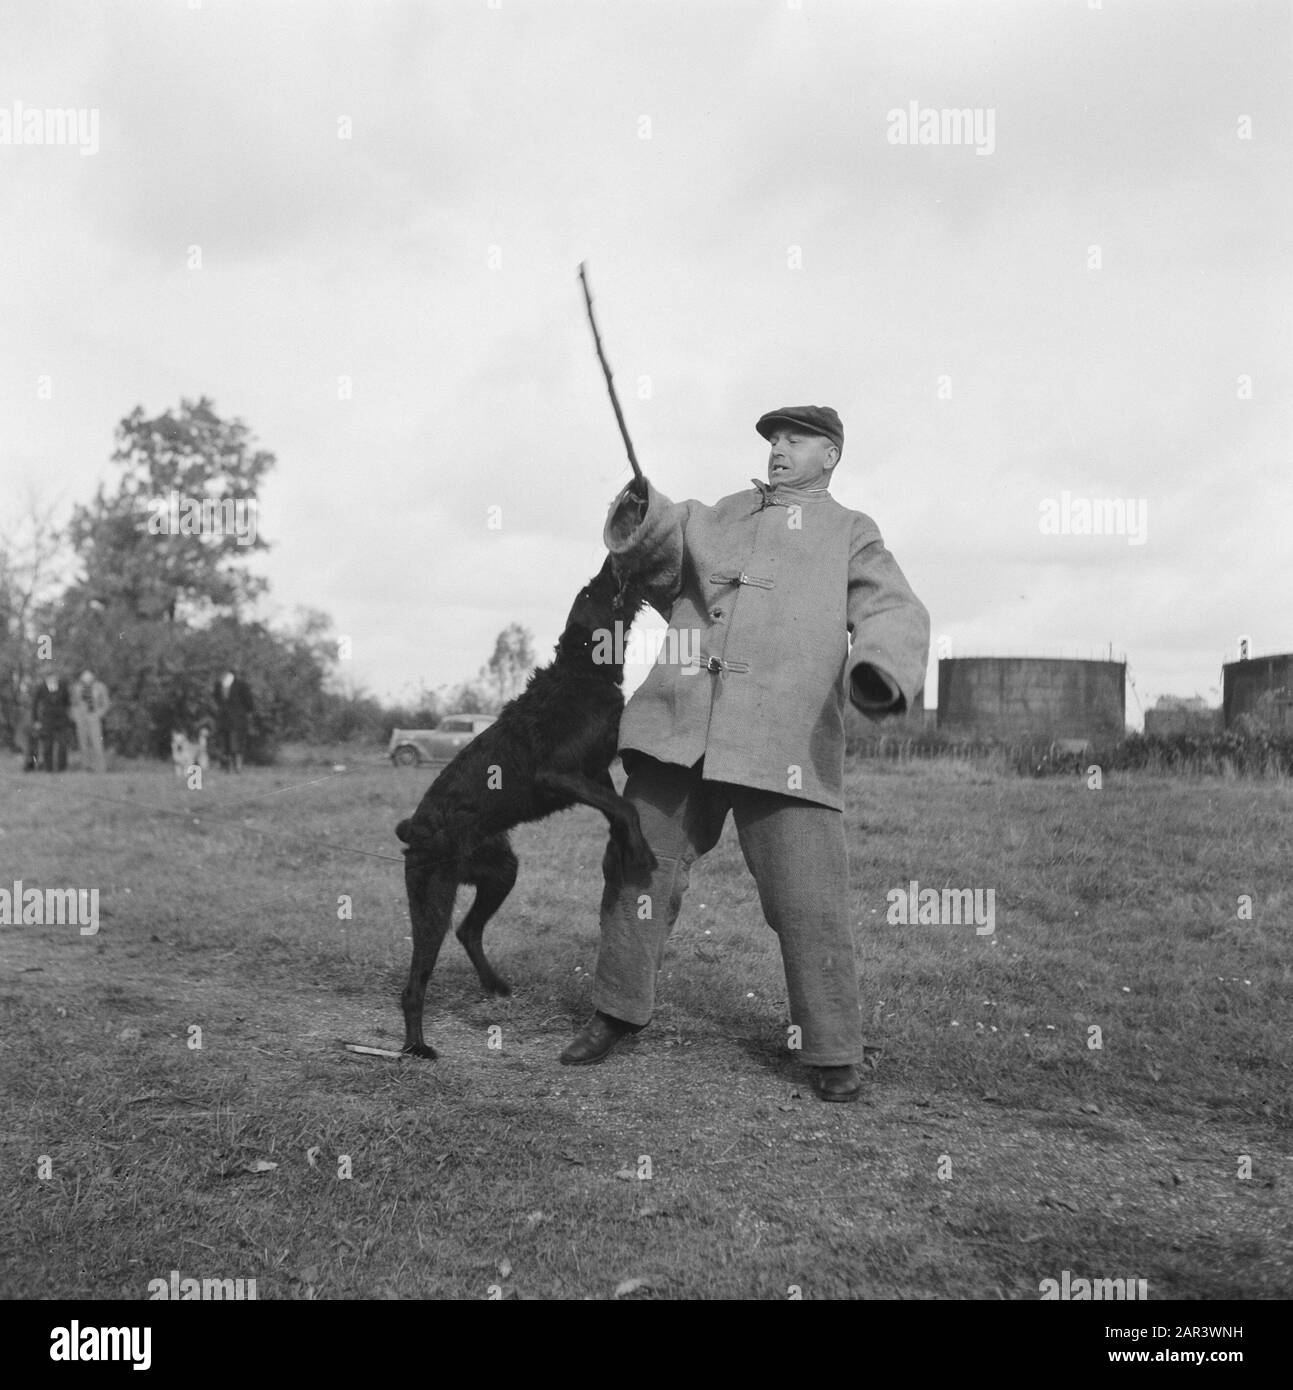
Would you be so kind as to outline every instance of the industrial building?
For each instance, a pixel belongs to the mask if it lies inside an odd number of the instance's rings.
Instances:
[[[1252,716],[1265,725],[1284,730],[1293,730],[1293,653],[1260,657],[1252,657],[1223,665],[1223,707],[1225,728],[1232,729],[1243,715]]]
[[[1165,695],[1159,698],[1154,706],[1144,712],[1144,733],[1148,736],[1167,736],[1183,734],[1206,735],[1219,731],[1222,726],[1222,713],[1220,709],[1209,707],[1201,696],[1182,697]]]
[[[937,728],[959,734],[1005,739],[1088,739],[1094,741],[1124,736],[1126,662],[1025,657],[961,657],[938,661]]]

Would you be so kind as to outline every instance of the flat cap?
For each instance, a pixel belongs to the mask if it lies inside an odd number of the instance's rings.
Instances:
[[[756,429],[765,439],[770,439],[775,425],[779,423],[795,425],[810,433],[827,437],[842,453],[843,443],[843,427],[838,413],[831,407],[807,405],[781,408],[764,414],[756,423]]]

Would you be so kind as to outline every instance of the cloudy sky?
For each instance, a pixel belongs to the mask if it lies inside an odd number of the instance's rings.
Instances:
[[[384,696],[473,677],[507,622],[523,622],[548,651],[576,588],[601,563],[601,521],[628,468],[589,338],[574,272],[586,257],[629,426],[646,471],[667,495],[713,500],[764,474],[766,452],[752,422],[779,404],[831,403],[847,429],[834,495],[874,517],[953,654],[1128,655],[1130,722],[1162,692],[1218,696],[1219,666],[1246,632],[1256,654],[1293,650],[1290,269],[1290,7],[1286,0],[1030,0],[1026,3],[470,0],[442,4],[173,0],[101,6],[0,4],[0,106],[97,111],[97,149],[21,144],[0,114],[0,524],[12,522],[28,489],[66,511],[107,477],[115,423],[138,404],[152,414],[204,393],[279,457],[261,503],[272,618],[321,607],[354,645],[346,675]],[[1144,499],[1144,535],[1044,534],[1043,507],[1073,499]],[[943,109],[978,113],[978,143],[956,143]],[[915,107],[918,137],[907,143],[898,118]]]

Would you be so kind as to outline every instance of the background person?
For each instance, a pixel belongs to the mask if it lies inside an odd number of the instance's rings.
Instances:
[[[72,710],[83,767],[99,774],[107,772],[103,737],[103,719],[111,705],[106,687],[103,682],[97,679],[91,669],[85,668],[72,691]]]
[[[32,699],[32,729],[35,742],[35,764],[49,773],[66,771],[69,738],[72,732],[70,692],[67,681],[51,666],[45,673],[38,677]]]
[[[214,683],[213,696],[216,711],[215,728],[217,749],[222,767],[240,774],[250,734],[251,719],[254,712],[254,701],[250,687],[237,671],[231,668]]]

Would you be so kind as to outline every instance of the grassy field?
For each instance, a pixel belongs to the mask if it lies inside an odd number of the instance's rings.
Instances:
[[[869,1041],[881,1050],[861,1105],[821,1105],[788,1050],[780,961],[731,831],[697,871],[667,958],[656,1022],[603,1066],[567,1070],[555,1058],[588,1009],[604,829],[593,812],[577,811],[516,833],[522,877],[485,941],[515,997],[483,1000],[467,958],[450,939],[428,994],[428,1037],[443,1054],[437,1063],[353,1056],[337,1039],[399,1048],[408,927],[398,861],[398,847],[392,825],[417,803],[429,774],[391,769],[372,751],[338,771],[301,760],[186,792],[161,765],[91,777],[0,774],[0,885],[99,888],[101,931],[89,937],[68,926],[1,926],[0,1292],[9,1297],[144,1297],[153,1278],[256,1278],[258,1298],[806,1298],[1033,1299],[1047,1277],[1146,1278],[1151,1298],[1285,1298],[1293,1284],[1289,1004],[1293,939],[1293,789],[1285,782],[1111,776],[1099,792],[1073,777],[1032,782],[968,763],[853,763],[848,780],[853,903]],[[916,879],[922,886],[995,889],[997,927],[887,925],[885,892]]]

